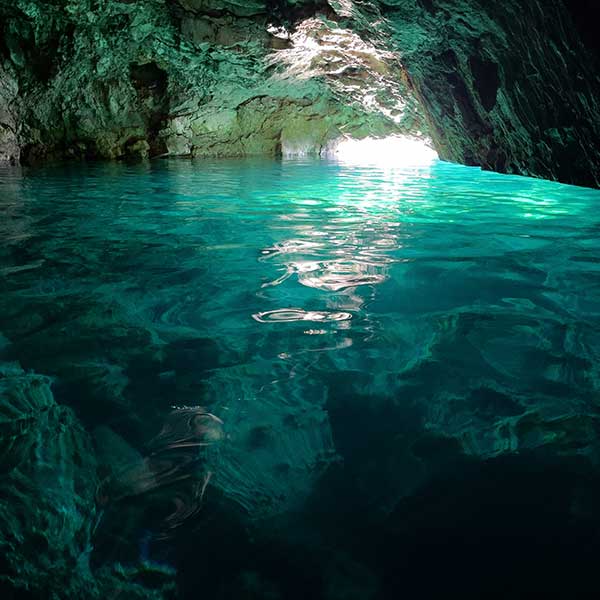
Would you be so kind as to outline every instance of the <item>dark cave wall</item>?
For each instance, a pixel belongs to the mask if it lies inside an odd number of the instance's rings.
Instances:
[[[487,2],[480,0],[383,0],[380,8],[392,25],[395,44],[401,49],[402,59],[430,122],[433,140],[442,158],[497,171],[529,175],[596,187],[600,184],[600,114],[599,110],[598,41],[592,30],[594,10],[583,0],[555,0]]]
[[[64,157],[111,158],[166,155],[235,156],[278,153],[284,145],[318,151],[343,130],[359,136],[414,132],[429,134],[443,159],[503,172],[529,175],[596,187],[600,186],[599,40],[595,28],[597,10],[591,0],[506,0],[502,3],[479,0],[373,0],[369,2],[330,0],[146,0],[140,3],[121,0],[70,0],[64,1],[18,0],[0,6],[2,28],[0,67],[0,160],[11,161]],[[387,63],[357,69],[351,80],[353,55],[342,70],[330,53],[321,55],[318,73],[310,77],[282,77],[271,58],[291,50],[293,42],[266,33],[268,24],[285,25],[292,33],[296,25],[315,15],[330,27],[353,30],[379,50],[396,52],[403,66]],[[389,82],[394,82],[396,95],[409,100],[401,125],[364,107],[352,90],[371,91],[381,84],[382,71],[387,79],[378,97],[393,96]]]

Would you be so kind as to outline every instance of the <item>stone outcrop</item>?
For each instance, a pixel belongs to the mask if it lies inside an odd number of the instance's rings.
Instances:
[[[71,409],[56,403],[51,390],[49,377],[24,372],[17,363],[0,363],[0,593],[6,598],[99,598],[124,594],[134,598],[164,598],[172,584],[172,573],[156,571],[145,577],[152,577],[153,585],[143,586],[144,570],[152,571],[153,567],[141,565],[126,568],[118,564],[108,564],[93,570],[90,563],[94,532],[101,516],[96,506],[97,476],[97,462],[90,435],[84,429]]]
[[[430,135],[442,158],[498,171],[531,175],[591,186],[599,185],[598,44],[589,24],[594,16],[583,0],[484,3],[479,0],[265,1],[240,2],[220,0],[66,1],[18,0],[0,9],[3,24],[0,66],[0,160],[13,162],[58,157],[113,158],[162,155],[229,156],[319,153],[341,135],[357,136],[398,134]]]
[[[19,141],[17,132],[19,127],[18,110],[18,85],[12,68],[8,65],[4,66],[0,62],[0,163],[5,162],[16,165],[19,161],[20,155]]]
[[[342,29],[323,12],[294,31],[288,31],[265,3],[207,2],[163,0],[136,3],[108,0],[99,3],[76,0],[64,3],[19,0],[5,17],[3,43],[6,64],[19,70],[20,124],[18,143],[23,161],[59,156],[119,158],[129,156],[185,155],[192,156],[231,156],[317,153],[340,134],[376,135],[420,130],[424,123],[415,100],[410,99],[396,55],[380,50],[351,31]],[[0,72],[9,91],[17,85]],[[16,132],[13,122],[11,139],[14,147]],[[1,111],[0,118],[11,124]]]
[[[598,54],[597,42],[585,24],[594,18],[593,10],[583,2],[557,0],[530,2],[515,0],[499,3],[481,2],[477,0],[383,0],[380,9],[392,27],[395,45],[399,48],[410,79],[428,117],[435,146],[442,158],[497,171],[534,176],[591,186],[600,185],[600,141]]]

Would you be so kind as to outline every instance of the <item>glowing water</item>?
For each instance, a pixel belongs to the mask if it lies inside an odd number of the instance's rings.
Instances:
[[[418,167],[368,166],[355,163],[239,161],[203,162],[159,161],[141,165],[79,165],[0,173],[0,270],[1,278],[0,319],[3,359],[54,377],[57,401],[72,405],[96,439],[100,463],[121,465],[123,495],[144,503],[142,491],[181,480],[195,481],[195,502],[218,492],[251,519],[299,510],[319,488],[322,507],[335,495],[332,513],[387,515],[453,452],[481,458],[548,446],[552,452],[587,455],[596,451],[588,420],[595,418],[600,387],[600,192],[543,181],[499,175],[435,161]],[[165,426],[174,410],[198,412],[199,404],[224,421],[225,436],[220,448],[195,475],[183,471],[176,454],[157,454],[148,444]],[[142,475],[127,470],[127,446],[133,463],[145,466]],[[342,469],[329,483],[320,483],[328,469]],[[179,506],[165,514],[198,515]],[[435,447],[431,439],[455,440]],[[140,537],[133,531],[123,543]]]

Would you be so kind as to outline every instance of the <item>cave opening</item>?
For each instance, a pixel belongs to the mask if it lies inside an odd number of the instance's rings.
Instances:
[[[0,591],[6,598],[146,600],[394,600],[398,598],[585,598],[594,584],[600,549],[600,98],[591,0],[502,1],[444,0],[17,0],[0,4]]]
[[[161,130],[164,126],[169,112],[168,79],[168,73],[155,62],[151,61],[146,63],[130,63],[129,68],[130,80],[137,94],[140,110],[146,125],[146,138],[132,137],[125,143],[125,152],[139,152],[138,148],[141,141],[145,141],[148,145],[147,153],[151,157],[165,154],[166,146],[159,136]]]
[[[375,138],[369,137],[361,139],[352,138],[340,140],[334,143],[325,155],[333,157],[341,161],[352,163],[396,166],[427,165],[438,159],[438,154],[431,146],[430,140],[422,140],[407,136],[386,136],[388,137]]]

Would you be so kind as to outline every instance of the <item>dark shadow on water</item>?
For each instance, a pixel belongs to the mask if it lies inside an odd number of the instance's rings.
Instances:
[[[514,456],[473,465],[455,476],[429,485],[409,500],[402,502],[388,520],[380,559],[385,573],[384,596],[395,597],[406,589],[418,589],[425,597],[438,597],[450,593],[472,597],[523,598],[545,597],[552,598],[583,597],[577,594],[594,588],[597,560],[600,550],[600,522],[595,508],[600,497],[600,478],[588,465],[575,459],[549,460]]]
[[[201,534],[177,540],[177,559],[181,597],[190,600],[206,593],[212,598],[266,598],[313,599],[370,598],[380,600],[406,597],[433,598],[581,598],[595,589],[600,548],[600,521],[595,510],[600,496],[600,479],[587,464],[573,459],[550,460],[532,456],[517,456],[478,463],[465,459],[456,470],[421,488],[414,496],[401,502],[388,517],[374,518],[357,506],[353,512],[344,498],[342,523],[337,505],[331,501],[331,492],[345,487],[343,472],[326,477],[313,497],[311,509],[322,500],[321,512],[307,511],[283,523],[264,523],[261,530],[250,533],[242,523],[232,520],[231,513],[216,515],[205,523]],[[194,565],[200,564],[209,577],[197,578]]]

